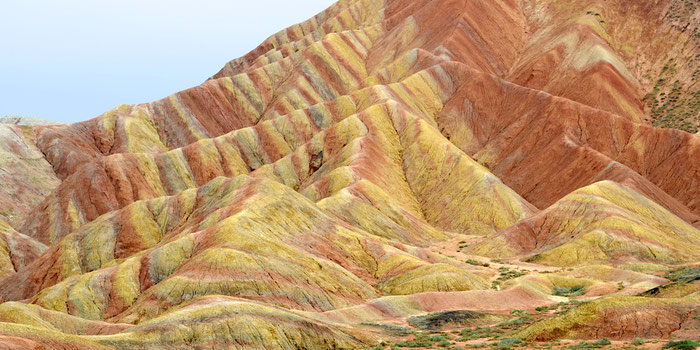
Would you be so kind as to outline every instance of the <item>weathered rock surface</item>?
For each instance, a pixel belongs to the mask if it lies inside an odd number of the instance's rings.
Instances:
[[[5,117],[0,117],[0,124],[26,125],[59,125],[64,123],[55,122],[35,117],[27,116],[7,116]]]
[[[621,0],[430,0],[341,0],[319,15],[273,35],[247,55],[229,62],[203,84],[151,103],[119,106],[93,119],[71,125],[0,125],[0,312],[0,346],[11,348],[100,349],[243,348],[277,349],[320,348],[355,349],[373,346],[389,335],[381,330],[367,331],[368,323],[405,324],[406,318],[427,313],[469,310],[508,316],[514,310],[556,307],[569,299],[552,291],[577,288],[579,299],[599,298],[555,317],[552,313],[517,333],[522,339],[667,337],[697,333],[697,286],[660,277],[666,270],[700,262],[700,134],[700,102],[697,93],[700,9],[680,0],[641,1]],[[657,288],[660,296],[631,296]]]
[[[530,255],[528,261],[550,265],[563,266],[620,261],[631,259],[674,265],[689,261],[700,261],[700,239],[696,229],[637,192],[613,182],[607,181],[596,183],[573,192],[550,207],[502,231],[493,239],[472,247],[476,254],[502,256],[525,254]]]
[[[700,303],[697,297],[678,299],[653,299],[637,297],[608,297],[591,302],[558,317],[538,322],[527,328],[519,334],[523,339],[536,340],[545,340],[561,338],[576,339],[598,339],[604,337],[614,339],[630,339],[635,337],[652,338],[669,338],[673,333],[681,330],[695,321]]]
[[[0,180],[2,184],[0,188],[0,220],[5,221],[18,230],[26,218],[40,202],[52,192],[60,183],[53,170],[51,165],[44,157],[41,151],[36,145],[37,130],[28,126],[10,125],[0,124],[0,170]]]

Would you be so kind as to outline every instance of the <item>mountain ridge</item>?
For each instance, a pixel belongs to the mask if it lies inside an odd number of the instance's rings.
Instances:
[[[75,124],[30,126],[2,125],[3,173],[0,250],[0,343],[9,347],[90,348],[363,348],[406,341],[428,342],[411,318],[454,312],[480,312],[485,315],[447,324],[461,336],[442,336],[463,347],[473,340],[497,342],[496,333],[537,342],[566,338],[585,340],[603,333],[617,343],[637,337],[665,340],[700,335],[698,283],[672,281],[672,271],[694,271],[700,259],[700,136],[693,134],[700,120],[694,100],[695,57],[700,57],[700,41],[693,35],[700,9],[677,0],[650,2],[586,0],[507,0],[488,2],[469,0],[382,1],[341,0],[320,14],[271,36],[250,53],[231,61],[202,84],[151,103],[119,106],[93,119]],[[665,321],[662,332],[648,326],[646,308],[660,311]],[[489,334],[474,334],[463,327],[488,326]],[[645,321],[637,327],[623,326],[635,314]],[[657,288],[668,288],[667,294],[635,296]]]

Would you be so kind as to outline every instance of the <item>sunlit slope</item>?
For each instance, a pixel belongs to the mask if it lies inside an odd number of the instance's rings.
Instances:
[[[526,341],[646,337],[663,340],[696,332],[697,288],[695,269],[700,257],[700,144],[697,101],[698,9],[678,0],[656,2],[579,0],[451,0],[405,1],[342,0],[310,19],[273,35],[245,56],[231,61],[200,85],[150,103],[119,106],[91,120],[69,125],[1,126],[0,135],[0,347],[78,349],[250,348],[255,349],[362,349],[420,336],[410,317],[447,318],[443,312],[479,312],[472,321]],[[509,320],[525,310],[537,319]]]

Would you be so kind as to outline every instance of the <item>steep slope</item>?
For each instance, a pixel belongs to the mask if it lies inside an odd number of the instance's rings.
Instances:
[[[307,348],[350,349],[361,348],[366,341],[337,325],[326,324],[287,311],[236,299],[219,297],[217,298],[201,298],[159,317],[132,328],[127,332],[112,335],[89,337],[94,341],[117,348],[196,348],[210,347],[227,348],[269,349]]]
[[[607,337],[615,339],[631,339],[635,337],[642,337],[649,338],[658,337],[667,338],[673,333],[681,330],[693,322],[693,317],[697,315],[699,303],[697,298],[673,299],[653,299],[634,297],[611,297],[597,300],[558,317],[536,323],[522,331],[519,335],[524,339],[537,339],[542,340],[562,337],[569,338],[594,338]]]
[[[519,62],[509,74],[509,80],[522,85],[539,89],[621,115],[635,121],[649,120],[656,126],[677,128],[692,133],[697,132],[700,122],[697,81],[699,77],[697,52],[700,47],[698,3],[691,1],[672,0],[655,2],[639,1],[589,1],[523,1],[523,8],[534,32]]]
[[[621,117],[540,92],[523,88],[486,75],[471,75],[437,117],[438,125],[453,143],[484,165],[527,200],[540,208],[548,206],[572,191],[597,181],[608,179],[638,181],[655,193],[654,186],[670,195],[688,209],[677,208],[680,212],[690,210],[695,216],[686,217],[693,222],[699,213],[697,199],[699,175],[698,162],[688,161],[697,159],[700,148],[700,140],[693,135],[673,130],[657,129],[630,122]],[[640,175],[647,180],[638,180]]]
[[[516,336],[526,340],[652,337],[699,335],[694,267],[700,259],[700,137],[694,133],[700,119],[696,104],[699,8],[692,1],[514,0],[341,0],[317,16],[273,35],[248,54],[230,62],[202,84],[151,103],[119,106],[93,119],[71,125],[0,125],[0,298],[0,345],[10,348],[121,349],[201,348],[356,349],[410,339],[427,341],[409,320],[422,315],[459,326],[457,316],[486,311],[488,320],[508,320],[477,330],[456,329],[454,345]]]
[[[502,231],[493,239],[473,247],[475,253],[495,256],[530,255],[529,261],[557,266],[569,266],[582,264],[620,262],[630,258],[650,262],[676,264],[700,259],[700,253],[697,248],[700,244],[700,240],[695,229],[647,198],[617,183],[605,181],[582,188],[568,195],[550,207]]]
[[[0,187],[0,219],[9,223],[14,227],[19,229],[26,217],[32,212],[33,208],[54,190],[60,184],[60,180],[56,177],[50,164],[35,144],[38,130],[27,126],[20,126],[0,124],[0,137],[2,141],[0,145],[0,165],[3,170],[0,174],[0,179],[4,185]]]
[[[6,222],[0,221],[0,279],[3,279],[23,268],[32,262],[47,249],[47,247],[31,238],[16,231],[9,226]]]

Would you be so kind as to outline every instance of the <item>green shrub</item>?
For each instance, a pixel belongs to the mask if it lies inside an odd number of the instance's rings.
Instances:
[[[515,310],[511,310],[511,314],[514,316],[528,319],[530,318],[530,314],[529,312],[517,309],[513,309]]]
[[[516,318],[499,324],[497,326],[501,328],[508,329],[515,328],[524,324],[524,321],[520,318]]]
[[[494,349],[499,350],[510,349],[513,345],[522,343],[522,340],[518,338],[505,338],[494,344]]]
[[[674,341],[670,341],[666,343],[663,347],[664,348],[685,349],[693,350],[699,347],[700,347],[700,343],[697,342],[692,340],[686,339],[687,340]]]
[[[490,265],[487,263],[482,263],[473,259],[469,259],[465,261],[465,262],[469,264],[479,266],[487,267]]]
[[[496,326],[506,329],[510,329],[517,328],[522,325],[532,323],[532,320],[530,315],[528,312],[516,309],[511,311],[512,315],[518,317],[501,323]]]
[[[598,340],[593,342],[591,342],[581,341],[580,343],[569,347],[571,348],[569,349],[585,349],[598,348],[606,346],[611,344],[611,342],[606,338],[602,338]]]
[[[435,330],[449,325],[457,327],[461,327],[470,325],[481,320],[488,319],[495,316],[488,314],[479,312],[463,310],[457,310],[453,311],[450,311],[434,313],[410,317],[408,321],[410,326],[425,330]]]
[[[510,270],[508,267],[502,266],[498,269],[500,275],[497,279],[497,281],[505,281],[511,279],[517,278],[525,275],[525,274],[519,271],[515,270]]]
[[[477,327],[473,329],[469,328],[463,329],[460,333],[461,337],[459,340],[461,341],[475,339],[488,338],[493,337],[503,332],[498,329],[487,327]]]
[[[635,337],[633,340],[633,344],[639,346],[644,344],[645,342],[646,341],[642,338],[640,337]]]
[[[445,336],[439,335],[435,335],[433,336],[429,336],[426,340],[434,342],[443,341],[447,339]]]
[[[559,308],[559,305],[548,305],[550,306],[545,305],[545,306],[536,307],[535,310],[538,312],[546,312],[550,310],[555,310]]]
[[[411,333],[410,329],[401,326],[390,324],[382,324],[367,322],[362,322],[361,325],[380,328],[394,335],[401,336],[407,335]]]
[[[407,348],[409,348],[431,347],[433,344],[432,342],[422,341],[404,341],[394,344],[398,347]]]
[[[577,285],[579,286],[574,286],[569,288],[554,286],[552,294],[558,296],[564,296],[568,297],[577,296],[583,295],[585,293],[584,286],[582,285]]]
[[[700,266],[696,267],[687,267],[669,271],[664,274],[664,277],[672,281],[677,282],[689,282],[700,279]]]
[[[610,345],[612,343],[606,338],[602,338],[592,343],[593,345],[600,346]]]

